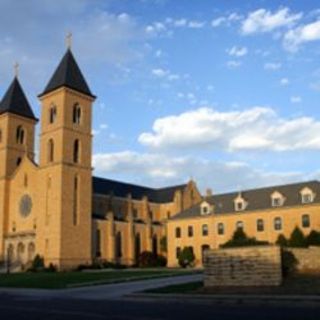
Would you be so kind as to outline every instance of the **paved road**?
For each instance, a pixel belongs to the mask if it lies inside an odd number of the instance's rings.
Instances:
[[[114,284],[85,287],[60,290],[50,290],[28,289],[4,289],[0,288],[0,294],[8,294],[16,296],[31,297],[38,298],[36,297],[47,298],[62,298],[83,299],[92,300],[119,299],[124,296],[132,293],[147,290],[147,289],[163,287],[173,284],[179,284],[197,281],[201,281],[203,277],[202,273],[201,274],[187,275],[155,279],[145,280]],[[0,318],[1,320],[1,313]]]
[[[187,320],[192,319],[207,320],[246,320],[250,319],[269,320],[319,320],[320,309],[312,308],[300,308],[296,305],[291,307],[242,306],[230,306],[203,304],[199,303],[168,302],[151,302],[119,300],[92,300],[60,298],[21,297],[6,295],[0,295],[0,319],[21,320],[27,319],[38,320],[51,320],[55,319],[82,320],[100,319],[117,320],[173,320],[182,319]]]

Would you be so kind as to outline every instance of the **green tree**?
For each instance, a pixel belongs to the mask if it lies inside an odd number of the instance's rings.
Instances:
[[[306,247],[307,245],[306,239],[303,233],[299,227],[295,227],[295,228],[292,232],[289,241],[289,246],[294,247]]]
[[[195,257],[193,251],[191,247],[184,247],[180,254],[179,255],[178,259],[179,263],[180,266],[184,268],[191,266],[192,266],[195,259]]]
[[[242,228],[238,228],[234,233],[231,239],[222,245],[221,246],[222,248],[235,247],[249,246],[262,245],[267,245],[268,243],[269,242],[263,241],[259,241],[255,239],[257,238],[251,237],[253,238],[248,237]]]
[[[288,246],[288,241],[283,234],[280,234],[277,239],[276,242],[276,244],[282,247],[284,247]]]
[[[307,245],[312,246],[320,246],[320,232],[313,230],[312,230],[306,238],[306,241]]]

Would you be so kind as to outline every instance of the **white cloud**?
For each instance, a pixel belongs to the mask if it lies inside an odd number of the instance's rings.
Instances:
[[[187,20],[184,18],[179,19],[174,21],[174,26],[179,27],[183,27],[187,25]]]
[[[308,24],[300,26],[287,32],[284,37],[284,45],[287,50],[292,51],[296,51],[298,50],[300,45],[304,43],[309,42],[320,40],[320,20],[317,21],[309,24]]]
[[[290,102],[293,103],[301,103],[302,102],[302,98],[299,96],[291,96],[290,98]]]
[[[255,107],[243,111],[221,112],[215,110],[211,108],[201,108],[185,112],[179,115],[161,118],[156,120],[153,125],[153,132],[144,132],[139,137],[139,142],[144,145],[156,149],[176,150],[187,149],[191,150],[216,149],[225,150],[229,152],[244,151],[277,151],[275,152],[298,150],[320,150],[320,122],[310,117],[300,117],[292,119],[284,119],[277,115],[273,109],[264,107]]]
[[[170,70],[159,68],[155,68],[157,69],[152,69],[151,74],[152,72],[152,75],[158,78],[162,78],[168,80],[168,81],[172,81],[179,80],[180,79],[180,75],[172,73]]]
[[[93,164],[97,173],[118,179],[129,178],[132,182],[152,185],[157,187],[188,182],[191,176],[199,185],[200,189],[204,191],[206,187],[212,187],[215,193],[220,193],[226,191],[238,191],[239,186],[243,189],[268,185],[281,184],[291,181],[302,179],[302,175],[298,173],[288,173],[266,172],[255,169],[242,162],[223,162],[205,159],[197,157],[174,157],[156,153],[140,153],[132,151],[125,151],[116,153],[96,154],[93,157]]]
[[[205,24],[205,22],[204,21],[200,21],[192,20],[193,21],[189,21],[188,25],[190,29],[191,28],[196,29],[203,28]]]
[[[290,84],[288,83],[290,83],[288,78],[282,78],[280,81],[281,86],[286,86]]]
[[[227,48],[227,53],[231,56],[241,57],[247,55],[248,51],[249,50],[245,47],[241,47],[233,46],[232,48],[228,49]]]
[[[262,8],[252,12],[250,12],[245,20],[243,21],[241,29],[242,33],[247,35],[257,33],[261,33],[273,31],[280,28],[286,27],[290,27],[302,18],[302,13],[291,14],[289,8],[282,8],[275,12],[272,12],[266,9]]]
[[[282,64],[277,62],[268,62],[264,64],[264,68],[265,70],[269,70],[274,71],[280,69],[282,66]]]
[[[226,16],[221,16],[216,18],[211,21],[211,26],[214,28],[224,25],[225,25],[229,26],[231,23],[242,19],[242,16],[236,13],[232,13]]]
[[[242,64],[242,62],[241,61],[231,60],[227,62],[227,67],[231,69],[237,68],[241,66]]]

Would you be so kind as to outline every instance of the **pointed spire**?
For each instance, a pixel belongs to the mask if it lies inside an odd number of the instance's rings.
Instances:
[[[15,114],[32,119],[37,120],[27,99],[17,77],[16,73],[13,80],[0,103],[0,114],[7,113],[11,113]]]
[[[96,98],[91,92],[83,75],[69,47],[66,52],[54,73],[46,87],[44,91],[39,95],[40,97],[50,92],[62,87],[66,87],[82,93],[89,96]]]

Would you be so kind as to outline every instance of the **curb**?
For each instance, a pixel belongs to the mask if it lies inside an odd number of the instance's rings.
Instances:
[[[320,296],[310,295],[300,296],[302,295],[220,295],[188,294],[171,294],[149,293],[133,293],[124,297],[133,300],[157,301],[198,303],[213,304],[240,305],[249,305],[253,304],[266,305],[286,305],[294,307],[307,306],[320,307]]]

